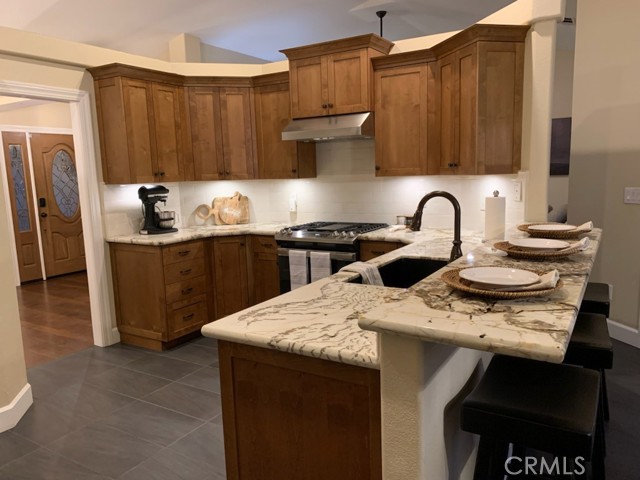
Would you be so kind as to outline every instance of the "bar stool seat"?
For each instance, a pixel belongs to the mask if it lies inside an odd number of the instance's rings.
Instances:
[[[565,356],[564,363],[579,365],[589,368],[600,370],[603,369],[611,369],[613,364],[613,344],[609,334],[606,318],[603,314],[587,313],[579,313],[577,318],[575,324]]]
[[[592,462],[594,478],[604,478],[604,470],[602,440],[602,421],[599,415],[600,375],[597,371],[569,366],[496,355],[492,360],[479,384],[462,403],[461,424],[462,430],[481,435],[474,479],[502,478],[505,473],[506,447],[510,444],[543,451],[558,456],[581,457]]]
[[[611,293],[611,285],[606,283],[588,282],[580,307],[580,312],[598,313],[603,315],[608,318],[610,313]]]

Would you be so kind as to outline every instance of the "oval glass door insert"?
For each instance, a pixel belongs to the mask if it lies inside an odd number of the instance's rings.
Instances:
[[[55,200],[60,211],[66,218],[71,218],[75,216],[79,208],[79,197],[76,167],[69,153],[64,150],[60,150],[56,154],[54,158],[51,172],[52,176],[52,183]]]

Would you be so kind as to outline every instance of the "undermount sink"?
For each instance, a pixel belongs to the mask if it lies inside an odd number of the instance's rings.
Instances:
[[[388,287],[403,288],[408,288],[447,265],[450,262],[443,260],[402,257],[378,268],[380,273],[384,286]],[[360,275],[350,280],[349,283],[355,283],[362,284],[362,278]]]

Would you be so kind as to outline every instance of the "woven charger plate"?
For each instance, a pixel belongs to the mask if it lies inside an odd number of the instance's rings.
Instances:
[[[540,225],[553,224],[553,222],[539,222],[535,223],[531,223],[519,225],[517,226],[518,230],[528,233],[532,237],[546,238],[561,239],[577,239],[581,235],[589,232],[592,230],[570,230],[566,231],[546,230],[530,230],[529,227],[533,225]]]
[[[559,280],[555,288],[537,290],[515,291],[502,291],[478,289],[470,286],[472,282],[462,279],[459,275],[460,269],[452,269],[442,274],[441,279],[449,286],[457,290],[485,297],[501,299],[514,299],[541,296],[547,295],[559,289],[562,285],[562,280]],[[546,273],[545,271],[533,271],[539,275]]]
[[[579,244],[571,248],[568,247],[564,249],[556,251],[544,250],[544,251],[529,249],[512,245],[507,241],[501,241],[503,242],[498,242],[493,245],[494,248],[505,252],[510,256],[514,258],[532,260],[550,260],[565,257],[579,252],[581,250]]]

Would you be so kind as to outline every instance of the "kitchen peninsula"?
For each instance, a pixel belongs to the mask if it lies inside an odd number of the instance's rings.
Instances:
[[[475,445],[473,437],[458,428],[458,404],[478,380],[492,352],[561,363],[595,256],[601,231],[596,229],[589,234],[590,244],[587,250],[559,261],[541,263],[513,260],[480,243],[479,236],[463,236],[463,257],[408,289],[371,286],[348,283],[356,274],[342,272],[202,327],[202,334],[220,339],[220,360],[228,478],[250,478],[250,473],[262,468],[262,478],[274,478],[290,469],[314,479],[330,471],[331,478],[383,478],[387,479],[472,478]],[[489,301],[450,290],[438,277],[448,268],[471,266],[512,266],[536,270],[559,270],[564,285],[549,296],[515,300]],[[401,242],[411,244],[369,261],[380,267],[400,257],[447,259],[451,244],[451,231],[393,232],[388,229],[364,235],[362,239]],[[344,436],[351,442],[322,450],[309,449],[319,437],[328,443]],[[337,465],[337,470],[327,470],[327,464]],[[350,430],[360,428],[360,436]]]

